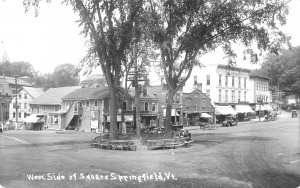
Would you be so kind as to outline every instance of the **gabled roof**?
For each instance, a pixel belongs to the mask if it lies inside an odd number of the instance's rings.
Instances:
[[[51,88],[49,89],[41,95],[35,99],[31,102],[30,103],[30,104],[45,105],[60,105],[62,102],[62,98],[75,90],[80,88],[80,86],[71,86],[73,87],[69,87]]]
[[[26,80],[21,78],[18,78],[17,83],[17,85],[28,86],[34,86]],[[13,77],[0,76],[0,78],[5,79],[5,81],[9,84],[13,84],[14,86],[15,82],[15,78]]]
[[[34,100],[36,98],[45,92],[43,90],[42,88],[26,87],[23,87],[22,89],[28,93]]]
[[[63,97],[62,100],[94,100],[103,99],[109,97],[109,91],[108,87],[98,87],[94,88],[81,88],[77,89]],[[126,98],[132,98],[132,97],[129,93],[128,95],[127,93]],[[123,88],[122,91],[124,91]]]

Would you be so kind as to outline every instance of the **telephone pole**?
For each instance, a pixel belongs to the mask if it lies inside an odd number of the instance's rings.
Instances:
[[[135,44],[133,51],[134,65],[133,70],[129,71],[127,80],[125,81],[130,81],[133,83],[132,86],[135,87],[135,98],[134,96],[135,102],[135,122],[136,132],[139,137],[141,132],[140,122],[141,124],[140,117],[140,105],[139,107],[140,102],[141,86],[140,82],[145,82],[146,80],[146,70],[142,67],[138,65],[137,49],[137,45]]]

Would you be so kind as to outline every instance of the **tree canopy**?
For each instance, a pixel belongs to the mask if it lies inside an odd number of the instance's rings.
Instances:
[[[74,86],[78,85],[79,83],[78,75],[77,77],[76,75],[77,69],[75,65],[66,63],[67,64],[62,64],[56,67],[53,73],[53,80],[55,80],[55,83],[56,87]]]
[[[254,47],[261,51],[268,51],[277,54],[282,44],[288,44],[289,38],[280,31],[279,26],[285,24],[288,11],[287,6],[288,1],[272,0],[245,1],[235,0],[230,1],[200,0],[167,0],[163,1],[155,0],[149,0],[147,6],[147,11],[149,19],[149,29],[152,34],[152,39],[160,51],[160,65],[163,71],[169,94],[167,109],[167,122],[170,122],[173,97],[177,91],[181,88],[189,77],[194,67],[200,64],[197,57],[213,51],[218,47],[222,47],[229,63],[234,65],[236,54],[232,48],[232,44],[239,44],[244,46],[244,56],[252,62],[256,62],[258,58],[255,52]],[[167,124],[166,131],[172,130],[171,126]]]
[[[32,78],[34,77],[35,73],[35,71],[32,65],[28,62],[21,61],[15,62],[14,62],[5,61],[0,64],[0,75],[10,76],[11,77],[18,76],[22,77],[26,76]]]
[[[296,47],[288,50],[282,50],[279,55],[268,54],[260,69],[254,71],[258,74],[268,76],[271,80],[271,90],[278,91],[278,85],[280,90],[284,90],[287,95],[291,94],[295,94],[300,95],[300,73],[299,75],[300,69],[300,47]]]

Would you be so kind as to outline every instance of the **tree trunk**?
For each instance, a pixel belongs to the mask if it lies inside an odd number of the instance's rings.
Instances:
[[[117,121],[117,101],[116,92],[114,88],[114,86],[109,86],[108,84],[109,88],[110,102],[109,101],[110,113],[110,131],[111,137],[112,139],[116,139],[118,138]]]
[[[166,114],[165,125],[165,132],[167,137],[171,138],[173,135],[173,125],[171,121],[171,116],[173,101],[173,94],[170,90],[169,92],[169,96],[167,102]]]

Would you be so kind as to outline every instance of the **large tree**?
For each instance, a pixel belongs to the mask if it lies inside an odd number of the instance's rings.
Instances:
[[[15,76],[24,77],[26,76],[27,77],[33,78],[35,74],[35,71],[32,65],[28,62],[20,61],[14,62],[10,62],[7,60],[0,63],[0,75],[3,75],[13,77]]]
[[[53,74],[53,78],[56,84],[56,87],[75,86],[78,85],[79,81],[79,79],[76,73],[77,71],[77,69],[75,65],[66,63],[67,64],[62,64],[57,66],[54,71]]]
[[[89,60],[88,65],[92,67],[100,66],[106,79],[108,85],[110,96],[110,132],[112,138],[117,138],[117,95],[117,91],[120,86],[122,60],[124,60],[125,52],[133,38],[133,33],[138,33],[137,31],[133,32],[136,27],[139,23],[139,15],[142,11],[143,1],[119,0],[63,0],[64,3],[72,6],[75,12],[79,14],[80,19],[79,22],[83,29],[82,33],[89,37],[91,42],[89,53],[95,59],[92,64]],[[38,9],[38,5],[41,0],[24,0],[24,4],[26,8],[34,6]],[[135,39],[138,40],[137,34]]]
[[[299,75],[300,69],[300,47],[295,47],[288,50],[284,50],[280,51],[279,55],[268,54],[260,69],[256,70],[256,74],[264,75],[270,77],[271,86],[271,90],[277,92],[279,86],[279,89],[284,91],[287,95],[291,94],[295,94],[300,95],[300,73]]]
[[[234,64],[236,55],[232,48],[232,44],[239,44],[245,47],[245,56],[249,58],[253,62],[257,61],[257,55],[253,49],[255,47],[261,50],[268,50],[276,54],[282,43],[288,42],[288,38],[279,29],[279,25],[285,24],[288,11],[287,6],[288,1],[278,0],[258,0],[254,1],[238,0],[222,0],[218,1],[214,0],[149,0],[147,6],[149,22],[149,29],[153,35],[153,40],[160,52],[160,65],[163,71],[168,90],[168,95],[166,115],[166,131],[169,136],[172,131],[171,118],[171,112],[173,101],[173,97],[178,90],[182,88],[187,79],[189,78],[194,67],[200,64],[197,57],[213,51],[218,47],[222,47],[230,64]]]

